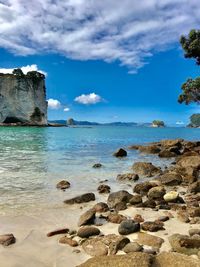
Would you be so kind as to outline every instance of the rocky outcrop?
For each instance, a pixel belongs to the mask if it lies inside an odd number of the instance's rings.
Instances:
[[[47,125],[47,108],[46,95],[45,80],[45,76],[39,72],[33,71],[28,72],[26,75],[19,69],[13,71],[13,74],[0,74],[0,124],[23,125]]]

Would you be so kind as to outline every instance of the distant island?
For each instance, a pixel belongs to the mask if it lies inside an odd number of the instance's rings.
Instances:
[[[165,125],[164,121],[158,120],[154,120],[152,123],[152,127],[165,127]]]

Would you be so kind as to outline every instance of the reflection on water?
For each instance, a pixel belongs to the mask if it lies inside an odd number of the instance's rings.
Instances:
[[[174,138],[181,137],[185,139],[196,140],[199,138],[199,129],[169,128],[156,129],[152,128],[114,127],[74,128],[48,128],[26,127],[0,127],[0,213],[8,213],[33,212],[44,208],[61,206],[64,199],[75,195],[81,192],[95,191],[100,180],[108,179],[113,190],[118,189],[119,185],[116,181],[116,174],[129,171],[134,161],[151,161],[158,165],[164,166],[168,161],[161,161],[155,156],[138,154],[138,151],[129,151],[127,159],[117,159],[112,156],[113,151],[119,147],[137,143],[141,144],[166,138]],[[62,179],[68,179],[72,185],[70,189],[65,192],[60,192],[55,188],[55,184]],[[101,169],[94,169],[90,166],[97,162],[100,162],[105,166]],[[120,184],[121,188],[127,189],[126,185]]]

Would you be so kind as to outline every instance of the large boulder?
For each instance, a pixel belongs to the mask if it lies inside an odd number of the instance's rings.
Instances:
[[[92,256],[103,256],[108,254],[108,248],[102,241],[97,238],[92,238],[94,239],[87,239],[82,245],[83,250],[89,255]]]
[[[185,155],[181,156],[181,157],[177,159],[177,165],[184,168],[192,167],[193,168],[200,168],[200,155],[198,156],[183,156]]]
[[[156,145],[152,144],[154,145],[143,146],[139,146],[139,151],[144,153],[151,154],[156,154],[160,152],[160,147]]]
[[[132,253],[129,253],[125,255],[115,255],[96,257],[92,258],[88,260],[84,263],[76,267],[114,267],[112,266],[119,267],[151,267],[152,265],[152,256],[148,254],[140,252],[136,252]]]
[[[139,175],[146,177],[151,177],[162,173],[161,169],[160,168],[153,165],[152,163],[148,162],[135,162],[132,167],[133,171],[137,173]]]
[[[107,203],[109,207],[114,208],[115,208],[115,207],[118,203],[123,202],[128,203],[129,201],[132,197],[132,195],[128,192],[124,190],[122,190],[115,192],[111,193],[108,197]]]
[[[63,202],[66,204],[78,204],[87,202],[92,201],[96,200],[95,199],[95,197],[94,193],[86,193],[84,194],[83,194],[79,196],[73,197],[75,198],[68,199]]]
[[[160,151],[158,155],[160,158],[167,158],[176,157],[177,155],[178,154],[172,151],[169,150],[171,149],[164,149]]]
[[[182,146],[182,142],[185,140],[181,139],[175,139],[169,140],[171,139],[167,140],[168,139],[164,140],[161,140],[160,142],[163,147],[168,148],[176,146],[176,147],[181,148]]]
[[[181,253],[188,255],[198,254],[198,253],[200,250],[200,237],[192,237],[185,235],[178,234],[174,234],[170,236],[169,239],[170,244],[173,250],[173,251]]]
[[[179,185],[182,181],[182,177],[181,175],[174,172],[168,172],[170,173],[166,173],[162,175],[159,177],[159,181],[164,185],[171,186]]]
[[[171,252],[162,252],[155,258],[153,267],[199,267],[200,265],[200,260],[182,254]]]

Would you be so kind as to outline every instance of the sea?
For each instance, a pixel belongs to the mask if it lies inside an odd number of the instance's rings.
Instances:
[[[38,214],[44,210],[56,209],[64,206],[63,200],[73,197],[82,193],[93,192],[96,194],[98,199],[97,187],[103,181],[110,186],[112,191],[123,189],[131,188],[132,184],[119,183],[116,179],[117,175],[124,173],[131,172],[131,167],[135,161],[147,161],[163,168],[174,159],[159,159],[157,155],[150,155],[142,154],[135,150],[128,150],[128,146],[135,144],[146,144],[150,142],[166,139],[182,138],[188,140],[200,140],[200,129],[188,128],[158,128],[136,127],[114,126],[95,126],[93,127],[78,127],[74,128],[66,127],[49,127],[45,128],[33,127],[0,127],[0,215]],[[72,186],[64,192],[56,189],[56,184],[61,180],[68,180]],[[128,157],[119,159],[112,156],[113,152],[121,147],[127,149]],[[99,169],[95,169],[91,166],[96,163],[101,163],[103,166]]]

